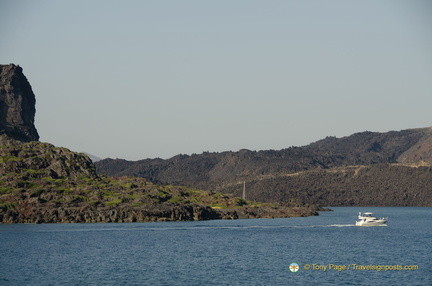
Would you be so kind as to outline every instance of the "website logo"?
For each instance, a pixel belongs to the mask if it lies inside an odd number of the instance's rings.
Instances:
[[[299,270],[299,266],[298,264],[293,262],[293,264],[292,262],[289,266],[289,270],[292,272],[297,272]]]

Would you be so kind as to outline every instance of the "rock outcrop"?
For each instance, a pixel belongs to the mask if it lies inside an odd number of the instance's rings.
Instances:
[[[35,112],[36,112],[35,105],[36,101],[35,96],[29,83],[23,72],[21,67],[13,64],[8,65],[0,65],[0,134],[5,134],[12,138],[26,142],[39,140],[39,136],[34,124]]]
[[[283,217],[316,215],[317,207],[307,206],[300,208],[296,206],[279,206],[252,202],[220,193],[202,191],[186,187],[156,185],[144,179],[127,177],[109,178],[96,174],[94,165],[87,155],[41,142],[24,142],[12,139],[4,134],[0,136],[0,223],[30,223],[99,222],[128,222],[173,221],[273,217]]]
[[[128,206],[124,207],[99,208],[94,206],[70,207],[47,208],[24,203],[22,203],[11,209],[4,211],[0,210],[0,223],[108,223],[113,222],[117,223],[124,222],[145,222],[168,221],[187,221],[200,220],[223,219],[237,219],[238,217],[235,211],[226,213],[207,207],[195,205],[183,206],[173,206],[170,208],[154,208],[150,209],[144,208],[136,208]]]
[[[0,223],[10,224],[13,223],[109,223],[132,222],[182,221],[194,221],[220,219],[238,219],[261,218],[303,217],[314,215],[318,215],[317,210],[312,208],[286,208],[284,209],[272,207],[256,208],[248,208],[233,210],[222,210],[200,205],[186,205],[157,208],[133,207],[129,206],[123,207],[112,207],[108,208],[91,206],[73,207],[46,207],[40,206],[26,202],[22,202],[15,206],[2,204],[0,207]],[[324,209],[318,209],[322,211],[329,211]]]
[[[98,178],[94,165],[88,156],[82,153],[73,152],[66,148],[56,147],[48,143],[38,142],[22,142],[11,138],[6,135],[0,135],[0,179],[10,173],[12,181],[16,179],[26,170],[32,170],[40,175],[54,179],[63,178],[67,178],[72,179],[84,176],[90,178]],[[0,181],[0,188],[6,186],[7,182]]]

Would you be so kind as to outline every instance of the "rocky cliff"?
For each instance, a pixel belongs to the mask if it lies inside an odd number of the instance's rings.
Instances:
[[[21,67],[13,64],[8,65],[0,65],[0,134],[6,134],[12,138],[23,141],[35,141],[39,140],[39,136],[34,124],[34,119],[36,110],[35,105],[36,101],[35,96],[29,83],[23,72]]]

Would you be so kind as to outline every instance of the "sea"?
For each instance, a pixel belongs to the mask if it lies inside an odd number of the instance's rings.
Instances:
[[[0,225],[0,285],[273,285],[432,285],[432,208],[410,207],[330,207],[333,212],[320,212],[319,216],[296,218],[223,220],[178,222],[71,224],[26,224]],[[376,227],[354,227],[358,213],[366,211],[389,218],[388,226]]]

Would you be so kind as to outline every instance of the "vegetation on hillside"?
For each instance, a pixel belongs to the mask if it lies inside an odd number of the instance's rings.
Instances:
[[[287,208],[247,201],[231,195],[194,189],[190,187],[154,184],[143,178],[98,176],[92,163],[86,155],[73,152],[65,148],[59,148],[47,143],[35,142],[24,143],[10,139],[5,136],[0,136],[0,222],[95,222],[128,221],[185,220],[194,220],[218,218],[237,218],[250,213],[249,217],[260,216],[254,209],[258,208],[270,210],[272,216],[287,216],[313,214],[313,212],[289,212]]]

